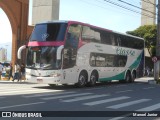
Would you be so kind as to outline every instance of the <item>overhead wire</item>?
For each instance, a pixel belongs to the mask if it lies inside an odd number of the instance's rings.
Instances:
[[[150,14],[140,12],[129,8],[123,5],[121,5],[115,2],[108,0],[104,0],[104,1],[109,3],[118,7],[120,7],[129,11],[143,15],[150,18],[156,18],[154,16],[148,15]],[[94,4],[92,4],[92,5],[103,8],[104,9],[105,9],[107,8]],[[83,0],[81,0],[81,1],[91,5],[91,4]],[[137,6],[133,5],[134,6],[142,10],[143,9]],[[153,12],[147,10],[146,12],[151,12],[153,14]],[[118,1],[122,1],[123,0],[118,0]],[[157,14],[154,13],[156,16]],[[96,1],[100,2],[97,0],[96,0]],[[128,4],[130,4],[129,2]],[[125,1],[123,1],[123,2],[124,2]],[[126,3],[127,3],[127,2],[126,1]]]
[[[114,2],[109,0],[104,0],[104,1],[114,5],[122,8],[133,12],[138,13],[151,18],[155,18],[154,17],[147,14],[142,13],[132,9],[128,8],[127,7]]]
[[[157,14],[153,12],[139,7],[135,5],[129,3],[122,0],[117,0],[119,1],[126,4],[131,6],[142,10],[148,12],[152,13],[153,15],[157,15]]]

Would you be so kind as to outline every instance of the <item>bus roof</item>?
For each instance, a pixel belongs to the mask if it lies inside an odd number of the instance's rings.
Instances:
[[[122,33],[115,31],[104,28],[97,26],[92,25],[88,23],[79,22],[79,21],[65,20],[56,20],[52,21],[48,21],[40,23],[36,23],[38,24],[42,24],[53,23],[78,23],[84,25],[89,26],[100,29],[110,32],[117,34],[123,35],[126,36],[135,38],[139,39],[144,40],[143,38],[131,35],[130,34]]]

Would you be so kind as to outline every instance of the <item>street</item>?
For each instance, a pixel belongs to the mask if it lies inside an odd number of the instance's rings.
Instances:
[[[107,117],[112,120],[125,119],[126,116],[131,115],[131,116],[134,114],[129,114],[134,112],[136,116],[136,112],[141,111],[145,111],[150,113],[154,113],[151,111],[160,111],[160,97],[159,93],[160,89],[160,85],[155,84],[148,84],[148,80],[152,79],[154,78],[143,78],[135,80],[135,83],[124,83],[114,82],[110,83],[98,84],[94,87],[77,88],[74,86],[59,86],[51,87],[46,84],[33,84],[25,82],[11,82],[6,81],[0,82],[0,110],[1,112],[5,111],[9,112],[32,111],[38,112],[39,111],[50,111],[52,112],[47,114],[53,117],[58,117],[58,118],[62,115],[66,115],[66,117],[80,117],[79,115],[85,115],[83,117],[87,117],[88,120],[90,116],[91,117],[101,117],[102,113],[104,113],[103,118],[104,120]],[[146,117],[149,119],[154,119],[151,117]],[[75,111],[79,112],[77,116],[77,113]],[[86,114],[85,111],[89,111]],[[126,112],[130,110],[132,112]],[[115,113],[119,111],[119,114]],[[61,119],[67,119],[62,117]],[[53,114],[54,112],[58,114]],[[68,113],[65,111],[70,111]],[[7,117],[6,115],[2,117]],[[133,119],[137,117],[132,117]],[[48,117],[44,119],[49,119]],[[42,116],[43,118],[43,113]]]

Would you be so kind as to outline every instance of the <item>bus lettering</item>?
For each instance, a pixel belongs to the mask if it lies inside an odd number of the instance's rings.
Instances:
[[[129,56],[135,56],[135,51],[133,50],[126,50],[122,48],[117,48],[116,50],[116,54],[120,55]]]

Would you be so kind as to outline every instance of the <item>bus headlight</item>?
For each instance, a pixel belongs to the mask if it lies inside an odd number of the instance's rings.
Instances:
[[[50,77],[60,77],[62,75],[58,73],[53,73],[55,74],[51,74]]]

